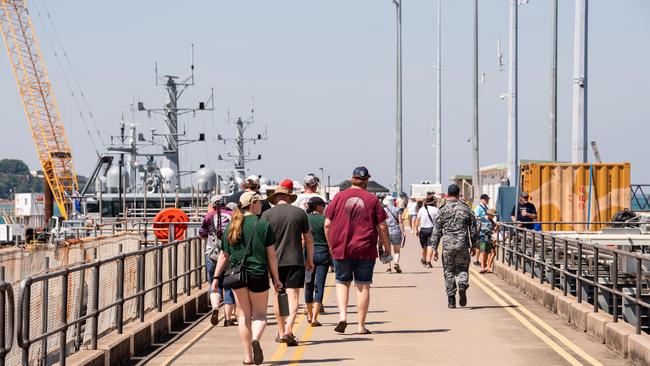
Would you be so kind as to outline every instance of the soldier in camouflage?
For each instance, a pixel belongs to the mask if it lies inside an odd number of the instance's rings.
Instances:
[[[469,275],[470,255],[473,256],[475,252],[478,238],[477,221],[473,212],[466,204],[459,199],[460,189],[458,185],[453,184],[448,187],[448,199],[444,206],[440,209],[431,240],[434,252],[434,261],[438,259],[438,246],[442,241],[443,263],[446,290],[448,297],[448,308],[456,308],[456,291],[458,287],[460,306],[465,306],[467,302],[466,291],[469,286],[468,279]]]

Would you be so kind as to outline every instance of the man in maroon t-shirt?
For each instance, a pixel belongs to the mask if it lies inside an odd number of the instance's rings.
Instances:
[[[357,334],[371,334],[365,326],[365,319],[368,311],[370,296],[369,291],[375,263],[377,256],[377,241],[380,236],[386,254],[390,255],[390,244],[388,230],[386,223],[387,216],[378,198],[366,190],[370,174],[365,167],[354,168],[352,180],[352,187],[337,194],[326,209],[325,232],[331,251],[335,269],[337,301],[339,310],[340,321],[334,330],[339,333],[344,333],[347,325],[347,310],[350,284],[354,279],[357,290],[358,329]]]

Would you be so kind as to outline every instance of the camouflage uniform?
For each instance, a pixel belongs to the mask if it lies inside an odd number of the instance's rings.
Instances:
[[[440,209],[431,239],[431,243],[435,252],[441,240],[443,245],[442,258],[443,262],[446,292],[449,297],[455,296],[457,288],[456,279],[458,280],[458,286],[467,288],[469,286],[468,281],[469,276],[468,272],[470,261],[469,247],[477,245],[478,234],[477,225],[477,221],[474,214],[468,206],[463,202],[459,200],[448,200],[444,206]]]

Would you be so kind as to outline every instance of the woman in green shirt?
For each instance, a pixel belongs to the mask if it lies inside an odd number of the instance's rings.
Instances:
[[[307,313],[308,321],[312,327],[322,326],[317,319],[322,307],[325,285],[327,274],[331,261],[331,257],[327,240],[325,236],[324,227],[325,217],[323,213],[325,209],[325,203],[321,197],[311,197],[307,203],[308,207],[307,211],[310,229],[312,235],[314,240],[314,253],[313,255],[314,269],[310,276],[306,278],[305,287],[305,301],[307,308]]]
[[[223,249],[218,260],[212,285],[213,289],[218,285],[218,278],[225,269],[228,264],[232,266],[238,265],[244,259],[244,266],[246,273],[246,286],[239,288],[233,289],[239,312],[239,334],[245,353],[243,364],[248,365],[254,364],[258,365],[263,362],[263,354],[259,342],[266,327],[269,283],[269,270],[276,290],[280,290],[281,284],[278,278],[278,271],[276,255],[274,246],[275,238],[273,232],[265,220],[258,218],[262,208],[262,197],[256,192],[245,192],[239,199],[238,208],[233,214],[230,223],[223,233]],[[247,245],[251,246],[245,254]]]

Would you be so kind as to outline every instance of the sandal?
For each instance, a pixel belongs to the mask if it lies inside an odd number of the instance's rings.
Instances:
[[[218,308],[214,308],[211,315],[210,322],[211,324],[216,326],[219,322],[218,318],[219,312]]]
[[[372,334],[372,332],[366,328],[364,330],[360,332],[357,332],[354,334],[359,335],[365,335]]]
[[[394,267],[395,271],[398,273],[402,273],[401,266],[400,268],[399,264],[395,264]]]
[[[260,344],[258,340],[253,340],[252,342],[253,356],[253,362],[255,365],[259,365],[264,361],[263,352],[261,348]]]
[[[311,327],[319,327],[323,325],[318,321],[314,321],[316,322],[311,322]]]
[[[344,333],[347,326],[347,322],[345,321],[340,321],[335,328],[334,331],[338,333]]]
[[[255,364],[251,361],[249,362],[245,361],[242,361],[242,364],[245,365],[253,365]]]

